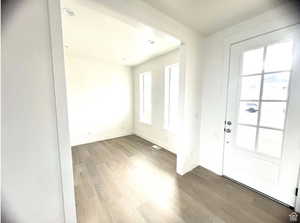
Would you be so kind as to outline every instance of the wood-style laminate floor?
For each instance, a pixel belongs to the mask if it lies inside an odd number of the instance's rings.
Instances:
[[[176,159],[175,155],[163,149],[156,151],[151,148],[152,144],[136,136],[128,136],[115,139],[73,147],[73,159],[78,223],[201,223],[277,223],[288,222],[289,209],[224,178],[216,175],[203,168],[197,168],[184,176],[176,175]]]

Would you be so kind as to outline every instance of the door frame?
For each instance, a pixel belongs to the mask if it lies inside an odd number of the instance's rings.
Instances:
[[[50,44],[52,68],[53,78],[53,84],[55,100],[56,120],[57,132],[59,155],[61,184],[63,207],[64,223],[77,223],[75,199],[75,193],[73,173],[73,165],[69,131],[69,127],[67,105],[66,82],[63,43],[61,12],[60,0],[48,0],[48,6],[49,27],[50,35]]]
[[[66,79],[64,57],[63,39],[61,9],[61,0],[47,0],[48,6],[49,27],[50,35],[49,39],[51,54],[49,59],[52,63],[53,85],[55,100],[55,105],[58,145],[58,150],[59,156],[62,198],[63,206],[64,223],[77,223],[73,171],[71,145],[70,140],[67,101]],[[179,111],[180,126],[184,126],[186,91],[186,76],[187,62],[189,59],[186,54],[191,52],[192,46],[198,39],[194,33],[184,26],[162,15],[154,21],[151,16],[144,16],[140,19],[139,14],[131,15],[130,11],[130,7],[118,12],[118,9],[111,9],[116,12],[126,16],[126,9],[128,12],[130,17],[156,29],[160,30],[174,36],[182,41],[179,49],[180,51],[180,57],[179,61],[180,67],[180,83],[179,104],[181,105]],[[197,163],[196,161],[190,166],[185,166],[183,162],[177,162],[176,167],[176,172],[182,175],[196,167]],[[186,158],[185,154],[180,154],[181,159]],[[192,52],[198,55],[198,51],[194,50]],[[141,7],[138,4],[131,7]],[[149,15],[153,14],[152,10]],[[158,14],[158,11],[153,12]],[[104,4],[101,0],[100,3]],[[193,71],[196,75],[196,71]]]
[[[226,76],[225,80],[226,84],[225,89],[226,94],[225,98],[225,105],[224,120],[226,120],[227,116],[228,109],[229,93],[228,95],[230,80],[229,81],[230,73],[231,51],[231,47],[235,45],[243,42],[249,40],[254,39],[258,37],[273,33],[277,31],[292,29],[296,26],[300,24],[299,22],[294,22],[296,23],[288,23],[284,25],[280,26],[281,25],[277,26],[274,24],[261,24],[260,28],[261,27],[265,27],[265,29],[258,30],[254,30],[254,31],[249,33],[236,35],[237,36],[232,36],[224,40],[224,53],[225,51],[224,60],[224,73]],[[222,138],[223,136],[222,153],[222,164],[221,175],[224,176],[225,149],[226,143],[226,138],[225,133],[224,131]],[[300,212],[300,198],[299,194],[296,198],[295,203],[295,211]],[[298,188],[300,188],[300,167],[299,165],[298,178]]]

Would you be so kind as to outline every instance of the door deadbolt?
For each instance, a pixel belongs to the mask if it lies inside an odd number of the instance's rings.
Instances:
[[[231,130],[230,129],[226,129],[225,127],[224,131],[227,133],[231,133]]]

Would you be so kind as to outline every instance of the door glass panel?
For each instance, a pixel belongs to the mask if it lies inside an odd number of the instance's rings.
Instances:
[[[239,123],[256,125],[257,124],[258,112],[259,103],[257,102],[240,102],[239,115],[238,123],[239,121]]]
[[[260,91],[261,75],[256,75],[258,76],[252,76],[242,77],[241,84],[241,95],[240,99],[243,100],[258,100],[260,95]]]
[[[264,48],[258,48],[260,49],[256,49],[244,52],[243,57],[243,63],[242,67],[243,67],[242,71],[242,75],[257,74],[262,72],[263,62],[263,54]]]
[[[286,102],[262,102],[261,109],[261,115],[260,122],[260,126],[271,127],[276,128],[283,129],[284,125],[285,116],[286,112]]]
[[[281,157],[282,140],[283,136],[283,132],[279,130],[274,130],[261,128],[259,129],[258,144],[258,152],[271,156],[279,158]]]
[[[280,73],[268,74],[264,75],[264,82],[263,95],[262,99],[265,100],[286,100],[288,95],[288,91],[289,77],[290,73],[288,72],[283,72],[285,73]]]
[[[250,150],[254,151],[255,149],[256,130],[256,127],[252,127],[248,126],[238,125],[237,129],[236,140],[236,145],[239,147]]]
[[[272,72],[277,71],[290,70],[291,68],[292,62],[293,44],[292,40],[287,42],[283,42],[274,44],[267,47],[266,57],[265,66],[265,72]]]

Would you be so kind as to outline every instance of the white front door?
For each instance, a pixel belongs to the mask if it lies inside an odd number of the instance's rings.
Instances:
[[[297,186],[300,160],[300,39],[299,25],[294,27],[274,32],[235,44],[231,46],[227,112],[225,124],[225,144],[223,174],[271,197],[291,206],[295,206],[295,190]]]

